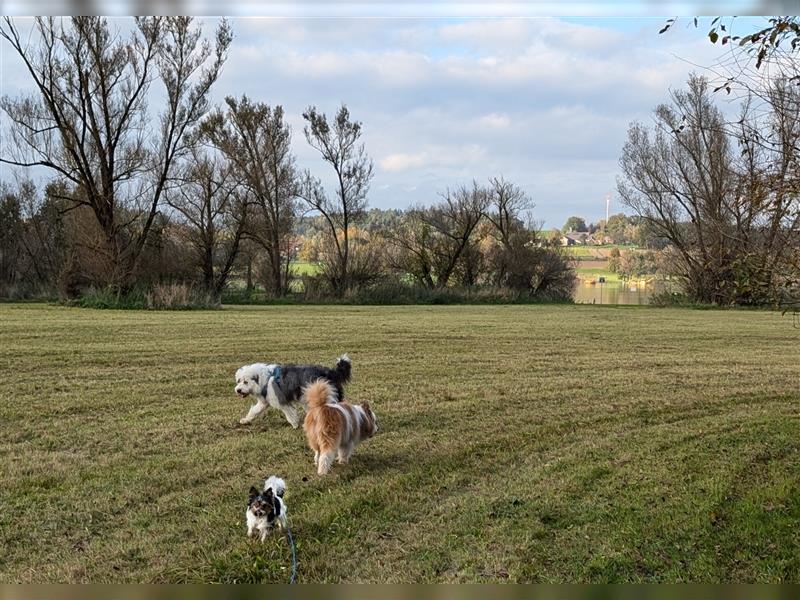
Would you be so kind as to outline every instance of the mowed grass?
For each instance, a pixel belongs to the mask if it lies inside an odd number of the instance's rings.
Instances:
[[[14,582],[287,582],[291,553],[278,535],[262,545],[245,538],[244,512],[248,488],[274,472],[287,479],[287,501],[298,552],[299,582],[415,582],[800,581],[800,332],[778,313],[572,306],[326,307],[230,307],[220,311],[160,312],[99,311],[38,305],[0,305],[0,581]],[[354,379],[347,392],[354,401],[369,400],[380,417],[380,434],[358,447],[350,464],[317,478],[303,436],[272,409],[248,428],[236,425],[250,405],[232,395],[233,371],[254,360],[330,362],[344,350],[352,355]]]

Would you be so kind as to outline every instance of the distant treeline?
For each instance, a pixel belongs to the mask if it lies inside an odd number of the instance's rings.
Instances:
[[[540,234],[532,200],[519,186],[500,177],[450,188],[404,211],[369,211],[368,198],[374,167],[362,141],[363,126],[343,104],[331,118],[311,105],[303,112],[303,137],[332,176],[329,188],[313,173],[296,167],[292,133],[282,108],[242,96],[211,107],[209,96],[225,63],[234,33],[223,19],[209,41],[191,17],[140,17],[126,34],[99,17],[36,18],[30,42],[8,18],[0,27],[0,35],[27,66],[33,92],[0,100],[7,128],[0,160],[14,169],[14,180],[3,182],[0,192],[0,297],[100,298],[99,304],[162,306],[212,305],[233,288],[250,298],[256,287],[271,300],[300,296],[309,300],[399,296],[407,298],[470,296],[504,300],[569,300],[576,284],[575,271],[559,237]],[[773,304],[796,288],[798,277],[798,149],[800,145],[800,105],[797,88],[784,79],[773,83],[756,109],[750,99],[744,101],[741,121],[727,124],[710,99],[706,80],[692,77],[688,92],[674,91],[671,104],[656,108],[657,130],[633,124],[621,159],[620,198],[637,216],[615,215],[599,227],[613,241],[644,239],[649,247],[663,247],[671,273],[681,278],[687,295],[695,301],[722,304]],[[318,263],[316,272],[299,276],[292,266],[299,259]],[[32,166],[50,175],[37,185],[24,177]],[[166,99],[157,109],[147,104],[154,86]]]

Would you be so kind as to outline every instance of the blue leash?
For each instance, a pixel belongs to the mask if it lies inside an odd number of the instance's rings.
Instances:
[[[296,559],[295,544],[290,529],[287,525],[287,536],[290,546],[292,554],[292,571],[290,580],[289,584],[296,584],[296,574],[297,564]]]

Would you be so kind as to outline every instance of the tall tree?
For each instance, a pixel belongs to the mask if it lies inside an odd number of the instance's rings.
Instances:
[[[618,213],[610,216],[604,227],[605,234],[612,238],[614,244],[620,244],[630,241],[626,239],[626,228],[630,223],[628,217],[623,213]]]
[[[474,180],[472,186],[461,186],[453,190],[447,190],[442,196],[441,202],[420,213],[420,217],[434,234],[431,250],[433,266],[436,273],[436,283],[438,287],[446,287],[462,258],[476,241],[474,235],[489,203],[489,193]]]
[[[235,182],[232,166],[222,158],[205,153],[198,147],[194,147],[182,170],[179,182],[168,194],[167,201],[179,216],[195,255],[197,265],[201,273],[203,289],[217,298],[221,295],[237,257],[247,222],[248,203],[245,190]]]
[[[28,264],[26,282],[31,283],[38,287],[38,291],[52,294],[56,288],[60,273],[64,265],[66,246],[65,224],[62,212],[65,204],[63,198],[67,193],[62,184],[52,183],[46,186],[43,193],[39,193],[31,181],[19,185],[20,198],[22,202],[22,211],[25,221],[25,231],[22,239]]]
[[[716,303],[767,303],[775,300],[782,282],[794,276],[786,270],[788,257],[798,240],[798,143],[800,139],[800,97],[795,90],[781,83],[772,90],[784,100],[774,99],[772,107],[782,106],[780,111],[761,117],[752,114],[748,103],[744,104],[738,136],[731,134],[720,111],[713,105],[707,80],[694,76],[689,81],[688,90],[672,92],[672,102],[656,108],[656,130],[652,135],[646,127],[636,123],[631,126],[620,162],[623,174],[617,184],[623,202],[652,224],[658,235],[668,239],[680,258],[680,273],[685,279],[687,292],[698,301]],[[766,138],[774,139],[774,143],[761,143]]]
[[[296,200],[300,193],[299,178],[291,148],[291,129],[284,119],[284,112],[281,106],[273,108],[265,103],[253,102],[245,95],[240,99],[226,97],[227,111],[217,110],[204,121],[201,128],[202,135],[227,157],[239,178],[248,189],[255,205],[246,228],[246,234],[267,252],[269,291],[276,296],[285,295],[288,290],[290,259],[290,243],[297,210]]]
[[[576,216],[572,216],[567,219],[562,229],[563,233],[567,233],[572,231],[577,232],[583,232],[587,231],[587,226],[585,221],[582,217]]]
[[[536,239],[535,231],[527,227],[525,222],[534,206],[532,199],[527,195],[523,189],[501,177],[489,179],[489,206],[486,212],[486,218],[491,223],[495,238],[500,247],[494,262],[494,275],[495,283],[499,285],[505,282],[508,274],[517,267],[518,254],[520,248],[534,243]]]
[[[15,190],[5,183],[0,186],[0,293],[5,295],[8,289],[15,284],[21,276],[21,259],[23,252],[24,225],[22,215],[22,206],[19,195],[26,193],[24,189],[18,189],[24,187],[32,187],[28,182],[24,182]]]
[[[425,208],[413,208],[406,211],[399,223],[386,229],[383,234],[390,246],[386,256],[390,266],[402,275],[410,275],[417,284],[433,289],[436,285],[436,276],[433,251],[434,235],[433,229],[424,218]]]
[[[312,105],[302,114],[307,123],[304,132],[308,143],[319,152],[325,162],[331,165],[336,175],[336,188],[333,198],[326,193],[319,180],[306,173],[303,188],[303,197],[310,207],[322,214],[328,227],[330,243],[334,251],[333,259],[326,265],[331,283],[338,294],[343,294],[350,286],[350,228],[363,220],[367,205],[367,195],[373,174],[373,163],[366,153],[364,145],[361,141],[363,123],[352,120],[346,106],[342,105],[330,124],[325,113],[321,113]]]
[[[10,133],[1,162],[24,167],[44,166],[79,192],[65,197],[71,207],[88,206],[102,231],[113,268],[109,283],[124,292],[131,284],[178,160],[187,151],[186,135],[207,111],[209,93],[223,66],[233,34],[224,19],[218,27],[213,48],[190,17],[136,17],[134,29],[127,35],[109,26],[108,20],[100,17],[73,17],[67,20],[49,17],[35,19],[36,44],[28,45],[11,18],[5,18],[0,34],[21,58],[37,92],[15,98],[3,97],[0,106],[9,117]],[[162,81],[165,96],[157,127],[152,127],[148,111],[149,88],[156,79]]]

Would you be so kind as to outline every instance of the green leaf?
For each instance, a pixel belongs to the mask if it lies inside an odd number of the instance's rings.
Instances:
[[[719,37],[715,30],[712,30],[709,34],[709,38],[712,43],[716,43]]]

